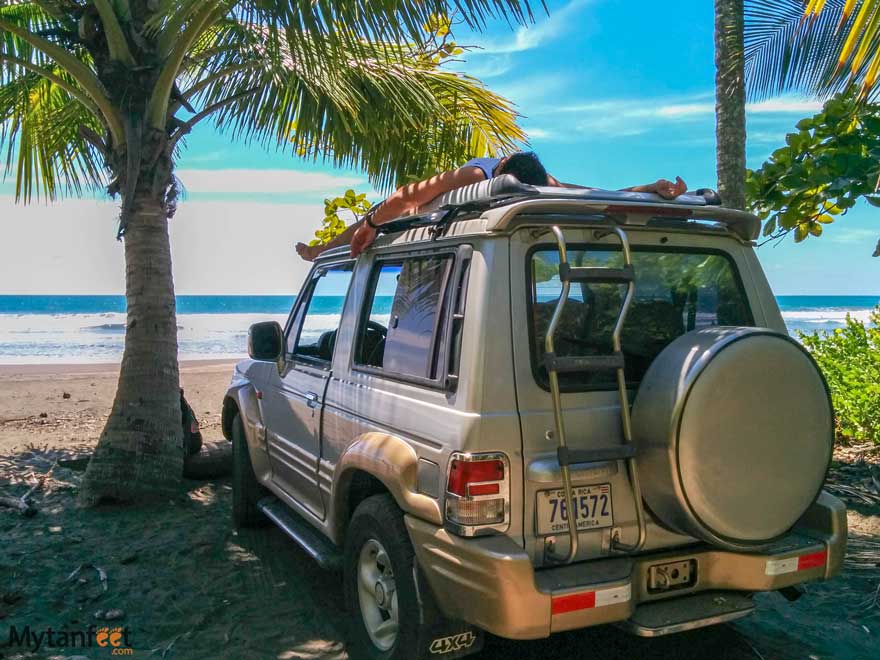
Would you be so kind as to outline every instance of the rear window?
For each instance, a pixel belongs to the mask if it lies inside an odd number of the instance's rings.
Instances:
[[[390,374],[423,380],[435,380],[437,376],[444,298],[454,256],[449,255],[423,256],[380,262],[373,274],[368,316],[362,326],[355,360],[357,364]]]
[[[739,276],[731,259],[724,253],[638,249],[633,252],[633,262],[636,275],[636,292],[621,337],[626,364],[626,380],[633,385],[639,383],[653,360],[673,340],[691,330],[720,325],[753,326],[754,322]],[[613,284],[587,284],[574,282],[556,336],[556,353],[561,356],[585,356],[610,354],[612,350],[612,333],[626,290],[626,286]],[[538,382],[544,388],[548,387],[547,371],[543,365],[544,341],[550,320],[561,292],[561,283],[558,275],[559,255],[554,246],[533,250],[529,263],[530,291],[530,329],[533,371]],[[616,375],[612,372],[560,373],[560,387],[565,390],[616,388]],[[623,261],[619,249],[570,249],[567,256],[572,266],[622,267]]]

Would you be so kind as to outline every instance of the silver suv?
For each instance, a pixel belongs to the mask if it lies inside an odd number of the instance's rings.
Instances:
[[[345,249],[327,253],[315,264],[284,326],[274,322],[255,324],[249,334],[250,359],[237,364],[223,407],[223,427],[234,448],[234,519],[240,527],[271,519],[323,566],[342,568],[356,655],[373,658],[456,657],[479,650],[484,632],[515,639],[537,639],[565,630],[615,622],[638,635],[657,636],[733,620],[753,612],[752,593],[777,590],[793,600],[801,583],[832,578],[841,568],[847,538],[844,504],[821,489],[833,449],[833,413],[825,381],[807,352],[789,337],[752,246],[760,228],[757,217],[717,206],[711,193],[688,195],[669,203],[653,195],[530,187],[507,175],[449,193],[420,215],[389,223],[374,248],[354,262]]]

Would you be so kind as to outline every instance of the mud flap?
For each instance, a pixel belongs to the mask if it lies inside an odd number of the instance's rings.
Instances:
[[[415,561],[414,572],[417,595],[422,606],[421,610],[423,614],[422,629],[417,657],[423,659],[438,659],[449,660],[466,656],[481,651],[485,640],[485,632],[465,622],[445,617],[437,606],[426,579]]]

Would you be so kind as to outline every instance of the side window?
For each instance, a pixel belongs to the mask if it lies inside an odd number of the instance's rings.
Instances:
[[[437,379],[438,358],[440,351],[444,302],[453,261],[452,254],[414,257],[380,262],[373,273],[371,293],[367,302],[367,313],[361,328],[356,356],[356,363],[398,375],[423,379]]]
[[[287,353],[290,358],[302,358],[309,361],[331,362],[337,333],[341,320],[345,300],[352,274],[352,264],[345,264],[318,271],[302,294],[309,297],[304,304],[300,306],[291,326],[287,339]]]

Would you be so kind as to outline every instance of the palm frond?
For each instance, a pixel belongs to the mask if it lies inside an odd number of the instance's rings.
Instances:
[[[860,88],[863,95],[876,99],[880,90],[875,86],[880,68],[880,0],[827,0],[823,6],[807,3],[802,0],[745,0],[746,72],[751,96],[759,99],[791,92],[817,96],[824,99],[853,88]]]
[[[745,51],[746,75],[750,97],[759,100],[788,93],[817,94],[826,97],[836,93],[846,86],[846,79],[834,78],[838,55],[845,39],[847,25],[852,23],[853,17],[849,16],[841,27],[845,0],[828,0],[823,11],[816,16],[805,18],[806,3],[802,0],[745,0]]]
[[[94,105],[72,75],[48,56],[17,35],[7,31],[0,31],[0,149],[4,150],[6,157],[4,177],[15,173],[17,198],[26,202],[34,198],[52,198],[66,194],[80,194],[85,189],[103,185],[102,155],[83,137],[80,127],[99,133],[105,132]],[[57,42],[63,39],[72,27],[61,11],[55,12],[51,2],[15,2],[0,7],[0,19]],[[83,49],[74,48],[71,52],[86,66],[91,66],[90,55]]]
[[[16,181],[16,199],[29,203],[34,197],[53,199],[62,194],[80,195],[84,189],[94,189],[105,184],[101,156],[80,132],[81,125],[98,132],[102,127],[98,119],[66,91],[43,76],[29,72],[0,86],[0,149],[6,149],[6,175],[14,172]],[[59,68],[53,74],[64,77],[65,72]]]
[[[436,24],[439,16],[452,16],[479,29],[489,17],[503,15],[509,22],[527,23],[541,0],[159,0],[148,7],[131,4],[135,16],[120,16],[119,53],[124,36],[142,71],[161,71],[149,102],[151,126],[174,132],[175,143],[197,121],[210,116],[219,128],[236,138],[365,170],[376,187],[385,187],[459,164],[471,156],[497,153],[525,140],[512,105],[474,79],[442,68],[424,57],[432,38],[425,25]],[[98,140],[86,140],[79,128],[105,135],[100,122],[108,123],[114,151],[125,146],[124,130],[117,130],[126,111],[102,84],[113,87],[114,71],[108,70],[106,46],[78,35],[76,18],[82,5],[68,0],[39,0],[35,2],[3,2],[0,11],[0,79],[0,116],[4,116],[0,145],[7,148],[7,172],[17,172],[20,196],[53,195],[103,183]],[[181,129],[175,113],[191,104],[198,110]],[[102,118],[92,117],[80,91],[96,102]],[[143,23],[144,29],[136,36],[129,26]],[[119,3],[100,3],[105,11]]]
[[[222,29],[215,25],[213,41],[204,40],[199,48],[211,51],[236,45],[208,63],[193,64],[188,72],[190,89],[198,90],[193,98],[200,107],[219,106],[214,120],[218,128],[228,131],[233,137],[332,161],[337,166],[364,168],[375,186],[382,188],[458,165],[471,157],[513,148],[525,136],[516,124],[517,115],[509,102],[486,89],[479,81],[417,59],[408,46],[362,42],[354,52],[330,57],[323,38],[315,35],[288,43],[285,34],[272,28],[228,21]]]
[[[546,10],[545,0],[242,0],[236,3],[236,17],[247,23],[276,26],[302,33],[317,33],[327,35],[331,42],[342,41],[352,46],[351,34],[357,34],[374,42],[387,42],[392,43],[418,40],[424,32],[423,27],[434,15],[454,14],[475,29],[481,29],[489,18],[502,18],[510,23],[526,24],[534,19],[533,8],[539,6]]]

